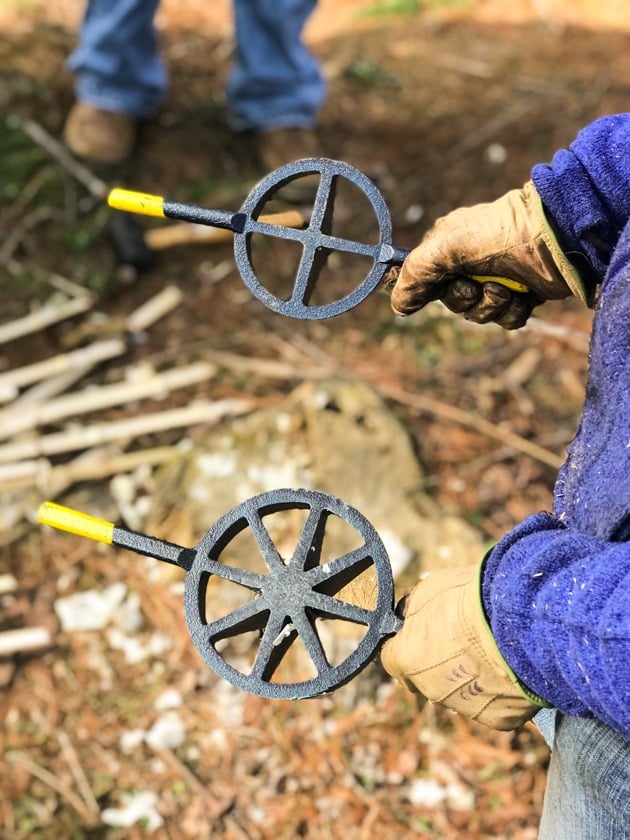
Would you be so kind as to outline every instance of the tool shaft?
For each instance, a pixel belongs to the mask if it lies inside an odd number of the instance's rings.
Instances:
[[[218,210],[202,207],[188,203],[165,200],[162,196],[117,188],[109,192],[108,203],[112,208],[134,213],[189,222],[213,227],[222,228],[238,233],[244,229],[246,218],[243,213]]]
[[[137,553],[186,568],[190,565],[190,550],[176,544],[137,533],[108,521],[90,515],[46,500],[40,506],[37,513],[37,518],[40,523],[67,532],[111,545],[129,549]]]

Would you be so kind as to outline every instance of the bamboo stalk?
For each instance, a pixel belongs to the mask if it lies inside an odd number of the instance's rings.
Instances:
[[[0,465],[0,490],[3,492],[9,492],[29,486],[33,486],[36,482],[37,477],[41,472],[44,466],[41,461],[30,461],[20,461],[4,465]],[[49,461],[45,463],[50,467]]]
[[[119,383],[94,389],[85,389],[77,393],[72,393],[33,407],[32,411],[27,412],[6,410],[0,420],[0,438],[12,437],[21,432],[65,419],[151,397],[160,397],[175,389],[189,386],[211,378],[216,372],[216,366],[206,362],[199,362],[184,367],[171,369],[155,374],[144,380]]]
[[[15,417],[17,412],[22,413],[27,406],[30,410],[36,410],[41,404],[54,398],[71,388],[74,384],[82,379],[91,370],[91,365],[87,364],[81,367],[75,367],[35,384],[12,401],[11,405],[0,412],[0,426],[4,416]]]
[[[44,304],[41,308],[21,318],[16,319],[0,326],[0,344],[7,343],[15,339],[40,331],[53,324],[68,319],[84,312],[91,307],[92,303],[89,299],[74,298],[59,304],[49,303]]]
[[[20,367],[0,374],[0,394],[3,393],[3,388],[16,389],[22,388],[48,378],[64,373],[69,370],[86,365],[94,366],[99,363],[121,355],[125,352],[126,345],[122,339],[114,338],[95,342],[88,346],[70,352],[57,355],[44,360]]]
[[[100,423],[0,446],[0,463],[6,463],[49,456],[107,444],[116,440],[196,425],[217,423],[226,417],[246,413],[252,409],[254,402],[250,400],[228,398],[220,401],[203,401],[195,402],[183,408],[169,410],[107,423]]]
[[[180,304],[183,298],[183,294],[179,288],[171,285],[165,288],[160,292],[129,315],[125,322],[126,327],[130,333],[134,333],[141,332],[145,330]]]
[[[5,657],[20,653],[30,652],[47,648],[51,645],[51,636],[49,631],[43,627],[30,627],[4,631],[0,632],[0,657]]]
[[[7,573],[3,574],[0,574],[0,595],[3,595],[15,592],[18,587],[17,580],[12,574]]]
[[[141,465],[155,466],[173,459],[179,455],[176,446],[161,446],[152,448],[122,453],[114,453],[100,450],[87,452],[66,464],[53,466],[49,460],[44,458],[0,465],[0,486],[5,493],[37,487],[45,491],[52,498],[76,482],[87,480],[98,480],[117,474],[131,472]]]

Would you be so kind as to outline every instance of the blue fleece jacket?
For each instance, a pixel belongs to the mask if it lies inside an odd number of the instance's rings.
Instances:
[[[581,132],[569,149],[557,152],[550,165],[535,166],[531,175],[565,249],[586,255],[603,282],[595,314],[589,354],[589,376],[584,407],[577,432],[555,485],[553,513],[538,513],[526,519],[503,538],[486,559],[482,581],[482,599],[495,638],[504,657],[524,684],[568,715],[596,716],[630,740],[630,113],[597,120]]]

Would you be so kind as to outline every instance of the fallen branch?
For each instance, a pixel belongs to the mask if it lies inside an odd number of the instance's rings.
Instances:
[[[87,827],[95,827],[100,820],[98,816],[93,813],[80,796],[75,793],[70,785],[45,768],[30,759],[25,753],[16,750],[6,753],[7,760],[15,766],[20,767],[59,794],[76,812],[84,821]]]
[[[584,352],[588,351],[590,340],[590,335],[586,332],[558,324],[554,324],[535,317],[530,317],[522,330],[552,337],[573,345],[579,350]]]
[[[536,443],[524,438],[473,413],[458,408],[431,397],[410,393],[395,386],[374,383],[382,395],[422,412],[430,414],[466,427],[474,429],[489,437],[499,441],[555,469],[559,469],[563,463],[564,459]]]
[[[427,413],[476,430],[481,433],[556,469],[559,469],[563,462],[561,457],[541,446],[493,423],[477,415],[431,397],[410,393],[399,387],[385,384],[374,374],[363,372],[357,368],[347,371],[331,359],[331,371],[352,378],[367,382],[373,386],[382,396],[396,401],[422,412]],[[302,336],[296,341],[303,351],[322,359],[323,353],[320,348],[315,348],[311,351],[309,341]]]
[[[320,366],[307,367],[301,364],[292,364],[270,359],[252,358],[222,351],[212,351],[207,354],[218,366],[234,370],[245,371],[273,379],[290,379],[294,378],[307,379],[317,379],[329,377],[332,371],[330,367]]]
[[[11,127],[20,127],[29,138],[43,149],[67,172],[71,175],[89,191],[94,198],[104,199],[108,193],[109,189],[106,183],[96,176],[86,167],[74,158],[67,148],[48,133],[42,126],[30,119],[23,119],[14,116],[9,119]]]
[[[40,224],[60,216],[61,214],[53,210],[49,207],[40,207],[24,216],[21,220],[20,224],[15,226],[9,236],[7,236],[0,248],[0,264],[4,264],[12,260],[14,254],[27,234]]]
[[[92,814],[95,820],[98,820],[100,813],[100,808],[88,781],[80,761],[76,750],[68,735],[64,730],[56,729],[55,734],[78,789],[88,809]]]

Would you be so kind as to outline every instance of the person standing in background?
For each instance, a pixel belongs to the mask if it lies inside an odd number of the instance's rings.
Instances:
[[[88,0],[79,34],[79,42],[67,63],[75,78],[76,101],[67,118],[64,129],[64,141],[73,154],[97,164],[116,165],[125,161],[134,149],[139,124],[154,115],[168,87],[168,73],[160,54],[154,19],[160,0]],[[326,85],[318,62],[302,41],[302,31],[316,4],[316,0],[233,0],[235,41],[235,55],[226,90],[230,126],[236,132],[255,132],[259,138],[260,158],[269,170],[297,158],[313,156],[315,147],[314,131],[317,113],[326,96]]]

